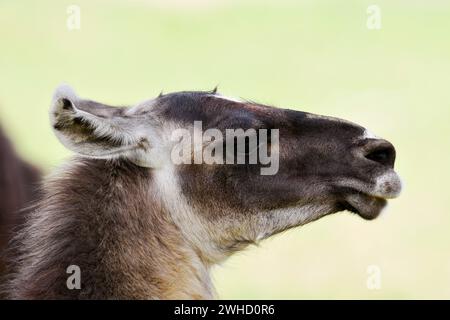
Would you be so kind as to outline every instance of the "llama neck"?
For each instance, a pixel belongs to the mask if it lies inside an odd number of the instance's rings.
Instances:
[[[79,160],[56,175],[46,183],[47,196],[38,205],[22,235],[20,245],[24,248],[20,254],[17,274],[11,284],[17,298],[57,298],[190,299],[203,299],[212,298],[213,294],[208,268],[194,249],[187,243],[163,206],[149,187],[151,179],[151,171],[124,162],[107,162],[100,160]],[[71,265],[80,267],[81,289],[68,290],[66,269]]]

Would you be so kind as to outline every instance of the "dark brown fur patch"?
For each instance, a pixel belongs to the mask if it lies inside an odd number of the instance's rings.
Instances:
[[[36,190],[40,176],[40,172],[34,167],[22,160],[16,153],[7,137],[0,129],[0,192],[1,196],[0,205],[0,277],[2,277],[5,271],[4,255],[7,244],[12,235],[14,228],[23,221],[23,213],[18,211],[30,201],[36,198],[37,194]]]

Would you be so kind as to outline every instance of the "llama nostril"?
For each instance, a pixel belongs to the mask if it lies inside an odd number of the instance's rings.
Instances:
[[[380,163],[384,163],[389,159],[390,155],[390,150],[388,149],[379,149],[381,150],[377,150],[373,151],[366,155],[366,158]]]
[[[370,148],[366,150],[365,158],[378,163],[382,165],[387,166],[393,168],[394,166],[395,158],[396,154],[395,149],[392,144],[384,140],[376,140],[371,144]]]

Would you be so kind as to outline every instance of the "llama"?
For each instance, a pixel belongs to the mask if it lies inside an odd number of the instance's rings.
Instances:
[[[62,144],[78,155],[57,170],[44,182],[42,199],[35,205],[24,228],[15,240],[18,254],[14,261],[15,267],[7,286],[9,297],[16,299],[210,299],[216,296],[210,278],[210,269],[234,253],[273,235],[340,211],[348,210],[366,219],[376,219],[388,200],[397,197],[401,189],[400,179],[394,170],[395,150],[391,143],[376,137],[360,126],[344,120],[227,98],[215,92],[182,92],[166,94],[130,107],[114,107],[81,98],[67,85],[62,85],[55,91],[50,112],[50,121],[56,135]],[[266,147],[280,159],[276,174],[264,175],[259,171],[264,164],[213,164],[195,163],[175,165],[170,156],[175,144],[171,134],[179,128],[191,133],[195,121],[201,121],[203,128],[223,132],[231,128],[279,130],[279,141],[266,140]],[[75,288],[68,285],[70,265],[79,269],[79,286]]]
[[[38,182],[40,178],[40,173],[38,169],[21,159],[14,150],[9,140],[0,128],[0,192],[1,196],[0,207],[0,278],[5,272],[6,266],[3,258],[5,249],[12,233],[12,229],[23,221],[22,213],[18,211],[25,206],[29,202],[37,197],[36,191]]]

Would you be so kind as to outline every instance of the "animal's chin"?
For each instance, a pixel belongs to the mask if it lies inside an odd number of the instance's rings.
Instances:
[[[356,193],[347,196],[344,203],[341,204],[343,209],[357,214],[364,219],[369,220],[376,219],[374,218],[378,217],[387,204],[387,200],[383,198],[376,197],[369,195],[361,193]]]

